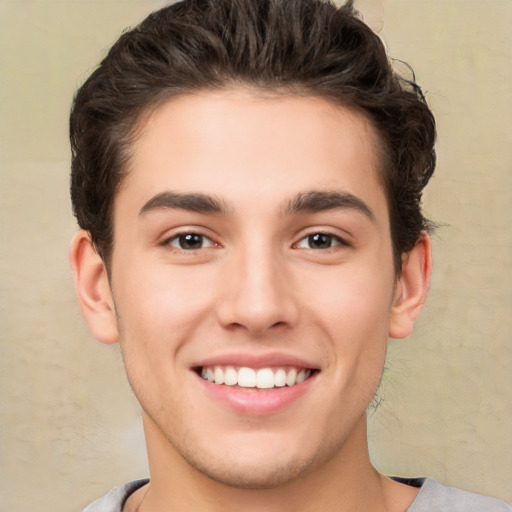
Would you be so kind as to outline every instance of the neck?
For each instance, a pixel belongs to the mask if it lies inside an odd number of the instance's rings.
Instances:
[[[381,475],[372,467],[368,454],[366,432],[366,416],[361,419],[338,452],[328,460],[290,481],[273,488],[239,488],[223,484],[201,473],[191,466],[178,454],[153,423],[146,416],[144,420],[150,467],[150,484],[131,498],[124,509],[128,512],[161,512],[171,510],[213,512],[226,512],[242,510],[246,512],[308,512],[320,510],[324,512],[355,512],[371,510],[375,512],[404,511],[414,498],[416,491],[391,481]]]

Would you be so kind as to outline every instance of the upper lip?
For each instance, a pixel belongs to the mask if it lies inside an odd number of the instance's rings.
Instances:
[[[190,367],[195,368],[213,366],[228,366],[247,367],[255,369],[269,367],[282,367],[287,366],[319,370],[319,365],[311,361],[294,355],[274,352],[274,353],[259,354],[241,353],[229,353],[212,356],[193,363]]]

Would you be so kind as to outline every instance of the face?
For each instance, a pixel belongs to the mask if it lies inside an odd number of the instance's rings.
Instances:
[[[130,382],[142,406],[150,459],[163,453],[217,480],[235,486],[270,487],[326,466],[344,454],[364,430],[365,411],[378,386],[382,373],[396,289],[386,198],[377,174],[374,130],[363,116],[320,99],[289,96],[266,97],[240,89],[179,97],[158,108],[143,123],[126,179],[115,200],[111,290],[119,336]]]

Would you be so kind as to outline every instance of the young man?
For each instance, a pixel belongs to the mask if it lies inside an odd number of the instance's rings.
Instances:
[[[367,450],[366,411],[381,380],[388,338],[407,338],[424,302],[431,272],[429,224],[420,211],[421,192],[434,171],[435,124],[418,87],[393,73],[380,40],[356,16],[350,4],[340,8],[320,0],[186,0],[152,14],[140,26],[124,34],[76,95],[71,120],[73,206],[81,228],[71,244],[71,261],[82,311],[95,338],[105,343],[120,342],[130,383],[141,405],[150,467],[150,480],[128,483],[87,507],[86,512],[231,511],[389,511],[508,511],[506,503],[444,487],[430,479],[404,480],[387,478],[372,467]]]

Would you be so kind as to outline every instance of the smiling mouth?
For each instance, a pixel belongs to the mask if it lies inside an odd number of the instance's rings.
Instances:
[[[197,369],[197,373],[205,380],[217,385],[223,385],[248,389],[265,389],[282,388],[286,386],[291,387],[303,382],[312,376],[317,371],[309,368],[291,367],[282,368],[284,367],[273,368],[269,367],[255,369],[248,367],[240,367],[215,365],[216,366],[204,366]]]

